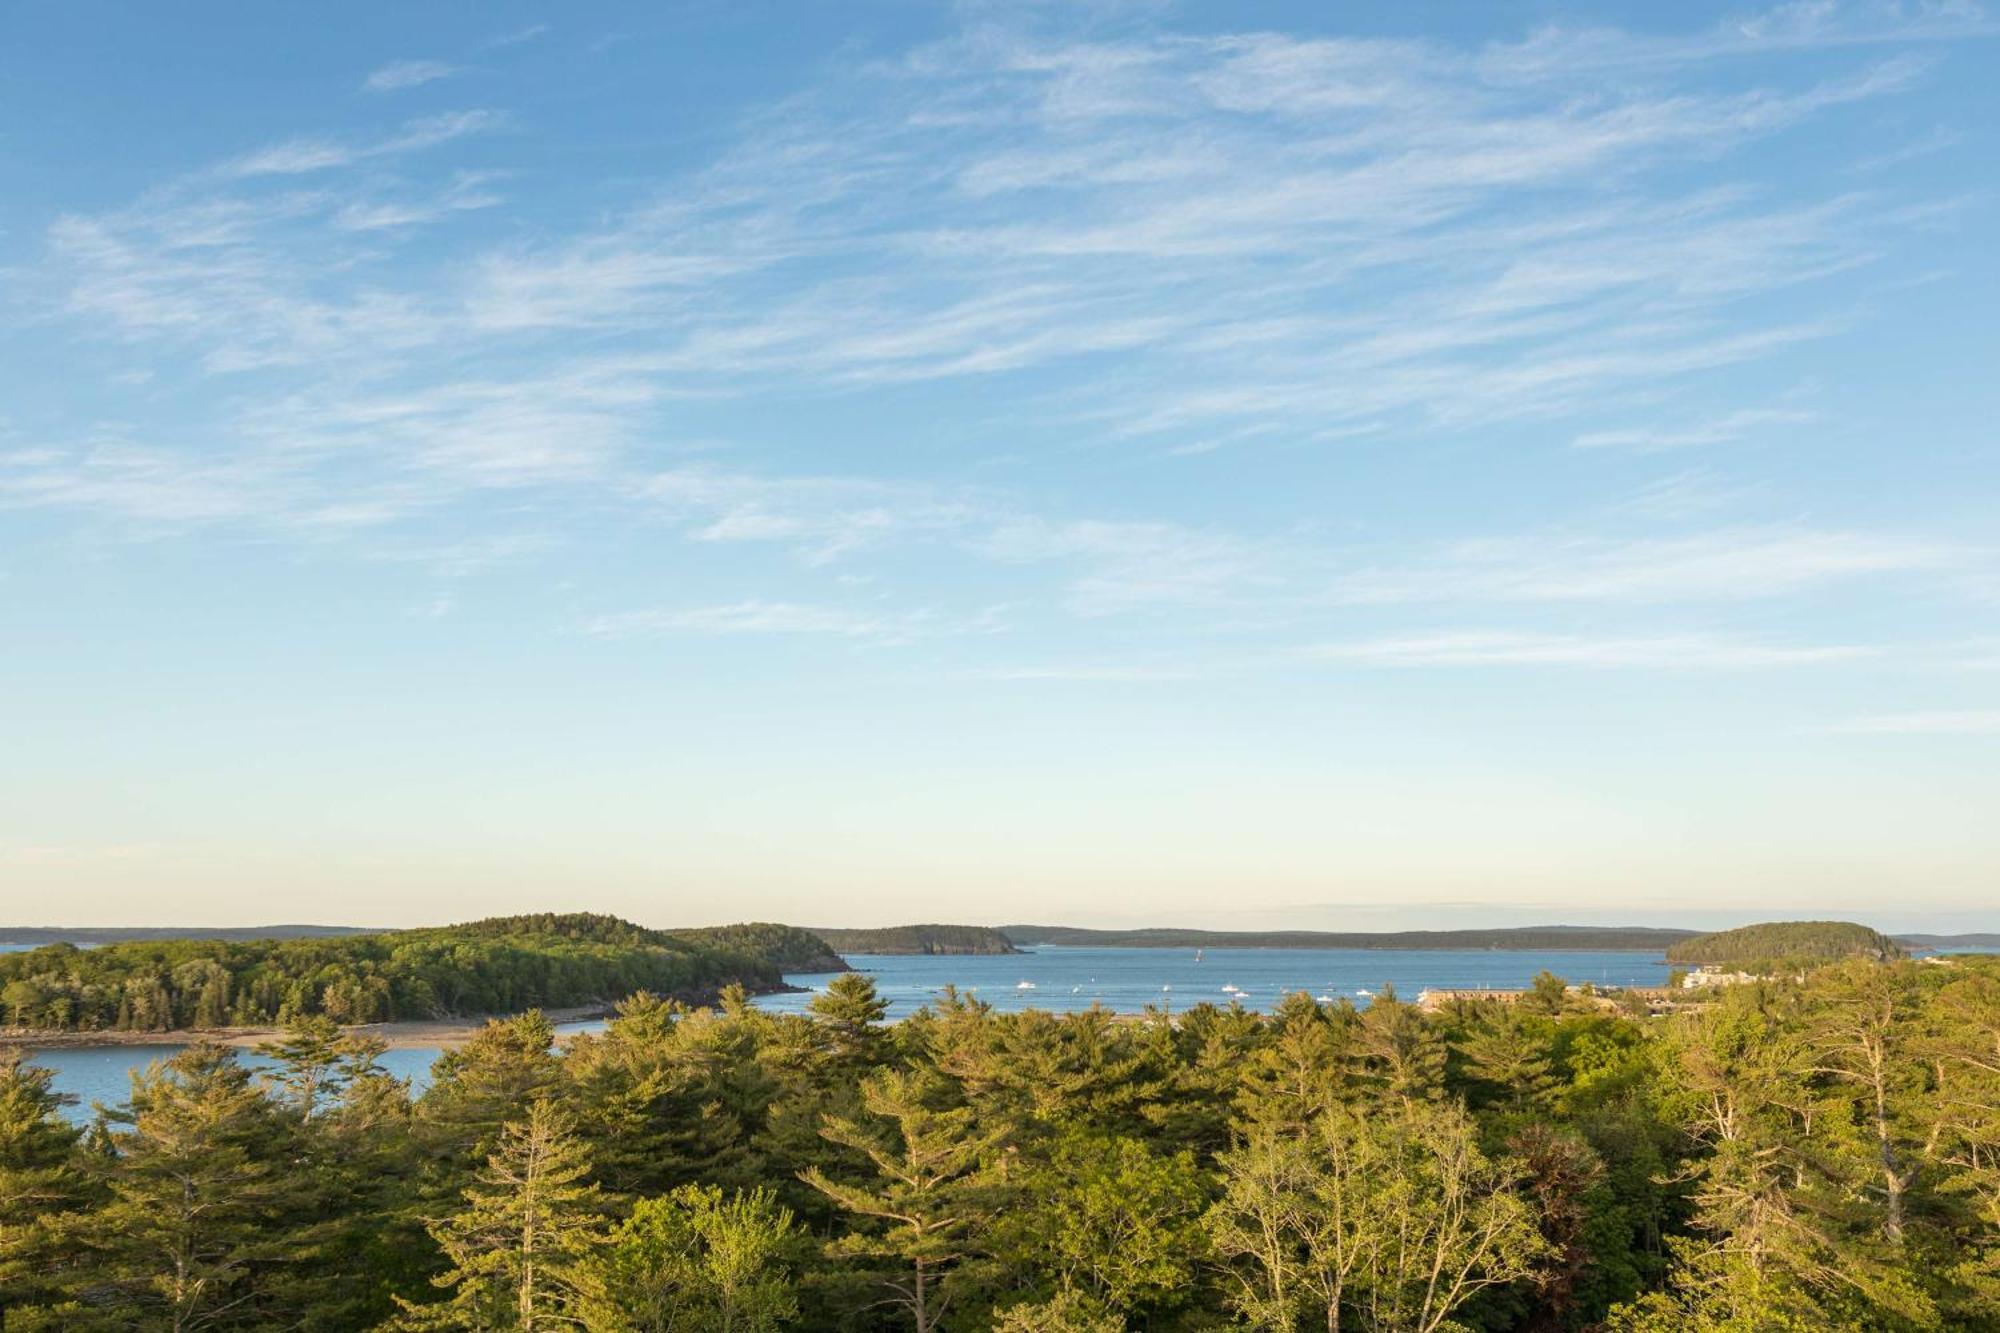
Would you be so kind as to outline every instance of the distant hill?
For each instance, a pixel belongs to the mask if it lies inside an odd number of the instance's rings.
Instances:
[[[715,927],[676,929],[665,933],[694,943],[740,953],[773,963],[786,972],[833,972],[850,970],[848,965],[819,934],[802,928],[771,923],[744,923]]]
[[[1899,934],[1893,937],[1897,943],[1906,947],[1925,949],[2000,949],[2000,933],[1982,933],[1940,934]]]
[[[1883,961],[1904,956],[1905,950],[1890,938],[1866,926],[1850,922],[1810,921],[1760,923],[1679,941],[1668,949],[1667,958],[1670,963],[1713,966],[1834,960],[1859,956]]]
[[[151,1031],[263,1025],[320,1013],[343,1023],[519,1012],[530,1007],[608,1005],[641,990],[701,1002],[734,983],[754,993],[783,989],[782,973],[794,959],[840,964],[815,937],[786,926],[753,925],[677,933],[651,930],[606,914],[526,914],[433,928],[282,939],[179,938],[105,943],[87,949],[63,941],[22,952],[0,953],[0,1009],[22,1029]]]
[[[1669,928],[1556,926],[1432,931],[1372,932],[1273,931],[1249,932],[1170,928],[1107,930],[1049,926],[1011,925],[1001,927],[999,932],[1019,946],[1060,945],[1111,947],[1219,947],[1311,949],[1398,949],[1611,950],[1659,952],[1697,932]]]
[[[58,943],[93,945],[153,940],[192,939],[246,941],[336,937],[379,932],[377,928],[304,924],[278,924],[265,926],[233,927],[50,927],[0,926],[0,944],[42,945]]]
[[[840,953],[932,955],[982,955],[1009,954],[1020,952],[1007,934],[989,927],[933,924],[921,924],[884,928],[817,928],[812,932]]]

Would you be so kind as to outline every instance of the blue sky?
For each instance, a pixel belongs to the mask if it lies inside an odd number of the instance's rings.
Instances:
[[[1709,6],[992,4],[343,6],[337,21],[270,6],[13,5],[0,59],[0,912],[23,922],[435,921],[522,908],[596,907],[657,924],[760,918],[831,924],[924,920],[1362,926],[1858,915],[1890,927],[2000,926],[2000,636],[1994,432],[1999,21],[1973,4]]]

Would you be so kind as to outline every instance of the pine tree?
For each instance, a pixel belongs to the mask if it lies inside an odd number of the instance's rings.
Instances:
[[[69,1099],[51,1090],[52,1071],[27,1064],[23,1051],[0,1047],[0,1324],[5,1324],[8,1308],[57,1299],[65,1268],[77,1249],[68,1232],[89,1197],[88,1185],[75,1159],[79,1134],[62,1118],[61,1109]]]
[[[1468,1072],[1479,1086],[1476,1090],[1481,1104],[1502,1106],[1519,1113],[1545,1100],[1555,1087],[1554,1064],[1539,1029],[1550,1025],[1503,1003],[1485,1002],[1473,1023],[1457,1044]]]
[[[298,1260],[313,1238],[288,1226],[300,1182],[286,1171],[286,1136],[270,1102],[228,1048],[201,1042],[134,1076],[130,1105],[107,1114],[109,1154],[97,1162],[110,1201],[90,1217],[89,1234],[102,1259],[97,1278],[117,1292],[129,1327],[153,1324],[175,1331],[268,1326],[280,1317],[266,1283],[273,1273]]]
[[[286,1090],[289,1101],[302,1121],[311,1122],[325,1101],[338,1098],[350,1080],[378,1071],[376,1063],[387,1046],[378,1039],[348,1035],[332,1020],[320,1014],[293,1019],[280,1039],[258,1045],[257,1052],[278,1065],[274,1080]]]
[[[865,1063],[876,1053],[883,1039],[881,1025],[889,1006],[879,997],[873,979],[861,972],[847,972],[836,975],[825,991],[813,997],[806,1010],[817,1022],[824,1033],[829,1051],[837,1060]]]
[[[433,1282],[453,1294],[446,1302],[424,1305],[398,1298],[404,1312],[397,1326],[414,1330],[508,1330],[531,1333],[578,1326],[584,1301],[584,1260],[603,1237],[603,1204],[596,1184],[582,1184],[591,1169],[568,1116],[546,1099],[531,1105],[526,1120],[505,1125],[499,1144],[464,1195],[465,1207],[428,1228],[451,1266]]]
[[[1362,1074],[1377,1083],[1385,1097],[1407,1105],[1413,1101],[1435,1099],[1443,1095],[1448,1050],[1442,1035],[1420,1010],[1399,1000],[1387,987],[1362,1014],[1358,1037]]]
[[[976,1228],[994,1212],[996,1180],[987,1160],[998,1136],[980,1130],[970,1109],[935,1110],[936,1084],[911,1074],[885,1070],[864,1081],[862,1092],[869,1121],[829,1115],[821,1132],[829,1140],[861,1154],[872,1169],[857,1183],[846,1183],[813,1166],[800,1177],[862,1223],[830,1248],[830,1252],[894,1265],[879,1280],[889,1303],[904,1308],[914,1321],[916,1333],[933,1333],[955,1296],[958,1266],[977,1251]]]
[[[419,1121],[432,1148],[447,1158],[447,1166],[469,1167],[496,1149],[505,1125],[525,1118],[532,1104],[549,1096],[562,1079],[562,1063],[553,1051],[554,1027],[538,1009],[513,1018],[488,1022],[458,1050],[445,1052],[434,1068],[435,1080],[419,1102]]]

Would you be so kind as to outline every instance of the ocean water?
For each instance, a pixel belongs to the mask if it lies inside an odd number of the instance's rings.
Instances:
[[[32,1062],[55,1069],[54,1088],[77,1099],[65,1110],[70,1119],[83,1124],[95,1118],[94,1102],[114,1107],[129,1099],[131,1072],[174,1055],[181,1047],[169,1044],[51,1048],[31,1052]],[[437,1048],[389,1050],[381,1059],[382,1066],[393,1076],[409,1079],[417,1092],[428,1085],[430,1068],[441,1052]],[[268,1066],[254,1051],[242,1050],[238,1058],[254,1069]]]
[[[1520,989],[1545,969],[1578,984],[1663,985],[1669,969],[1659,953],[1607,951],[1192,949],[1151,949],[1045,946],[1014,956],[848,955],[853,967],[873,976],[894,1020],[930,1003],[947,983],[1000,1010],[1088,1008],[1095,1003],[1119,1013],[1137,1013],[1152,1005],[1178,1011],[1197,1003],[1237,1003],[1266,1012],[1292,991],[1365,1005],[1388,986],[1408,1000],[1427,988]],[[130,1071],[174,1054],[172,1045],[37,1049],[31,1058],[56,1070],[55,1088],[79,1099],[69,1112],[77,1120],[91,1119],[93,1101],[114,1105],[128,1097]],[[420,1093],[439,1050],[412,1048],[387,1051],[382,1064]],[[824,989],[835,973],[788,976],[806,992],[758,997],[757,1006],[773,1012],[803,1012],[813,993]],[[563,1024],[559,1031],[598,1030],[603,1022]],[[261,1063],[252,1052],[241,1053],[250,1065]]]
[[[1043,946],[1016,955],[966,956],[848,955],[850,964],[873,976],[895,1019],[928,1003],[949,983],[999,1010],[1088,1008],[1095,1003],[1118,1013],[1139,1013],[1151,1005],[1177,1010],[1202,1002],[1228,1005],[1233,999],[1252,1011],[1268,1011],[1292,991],[1364,1005],[1388,986],[1408,1000],[1426,988],[1521,989],[1544,969],[1577,984],[1663,986],[1670,970],[1660,953],[1616,951],[1555,951],[1355,949],[1142,948]],[[761,996],[758,1006],[777,1012],[802,1012],[811,994]],[[788,977],[794,984],[822,991],[833,974]]]

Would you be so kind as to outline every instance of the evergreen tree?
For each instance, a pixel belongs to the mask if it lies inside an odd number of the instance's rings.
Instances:
[[[377,1062],[387,1046],[379,1040],[346,1034],[333,1020],[321,1014],[295,1018],[288,1026],[283,1037],[257,1046],[257,1051],[279,1067],[273,1078],[287,1092],[288,1099],[302,1121],[310,1122],[326,1100],[337,1098],[350,1080],[377,1071]]]
[[[489,1022],[458,1050],[445,1052],[434,1067],[434,1081],[419,1103],[419,1120],[434,1151],[444,1155],[447,1168],[467,1167],[494,1151],[507,1124],[525,1119],[531,1106],[552,1094],[562,1080],[563,1064],[553,1051],[554,1027],[538,1009],[514,1018]]]
[[[1448,1049],[1442,1033],[1415,1007],[1401,1002],[1388,987],[1363,1011],[1358,1033],[1361,1075],[1376,1085],[1384,1097],[1407,1105],[1415,1100],[1433,1100],[1443,1095]]]
[[[583,1305],[585,1326],[593,1333],[775,1333],[797,1317],[798,1303],[792,1271],[804,1240],[790,1212],[766,1189],[725,1196],[719,1188],[688,1185],[661,1197],[643,1199],[589,1260],[589,1295]]]
[[[889,1007],[879,996],[872,978],[860,972],[845,972],[834,977],[825,991],[813,996],[806,1009],[820,1026],[829,1052],[836,1060],[864,1064],[877,1052],[884,1038],[880,1027]]]
[[[412,1330],[509,1330],[532,1333],[578,1326],[589,1299],[586,1260],[603,1238],[603,1204],[596,1184],[582,1184],[591,1169],[567,1116],[546,1099],[533,1102],[524,1121],[508,1123],[485,1167],[463,1194],[465,1207],[428,1228],[450,1266],[433,1284],[452,1292],[448,1301],[426,1305],[398,1298],[404,1312],[397,1326]]]
[[[0,1047],[0,1325],[4,1325],[9,1308],[59,1299],[65,1270],[78,1245],[71,1232],[78,1212],[89,1200],[89,1188],[75,1158],[79,1133],[62,1118],[61,1109],[70,1100],[52,1090],[52,1071],[27,1064],[21,1050]]]
[[[295,1211],[299,1182],[287,1169],[287,1136],[274,1107],[228,1048],[201,1042],[134,1075],[129,1106],[106,1114],[108,1155],[94,1160],[110,1200],[90,1217],[89,1234],[99,1262],[91,1283],[117,1295],[105,1308],[112,1327],[169,1329],[176,1333],[210,1329],[269,1327],[297,1314],[276,1298],[274,1278],[309,1254],[316,1237]]]
[[[886,1265],[878,1280],[888,1303],[905,1309],[918,1333],[933,1333],[956,1295],[961,1264],[978,1252],[977,1228],[992,1216],[996,1204],[995,1177],[988,1160],[997,1136],[979,1129],[969,1109],[938,1110],[931,1104],[939,1092],[934,1081],[895,1071],[883,1071],[862,1084],[866,1119],[829,1116],[821,1131],[826,1138],[861,1155],[869,1166],[857,1183],[847,1183],[814,1166],[801,1174],[804,1180],[862,1223],[828,1249],[831,1254],[856,1257]]]
[[[1047,1291],[1079,1293],[1093,1310],[1146,1319],[1178,1307],[1187,1299],[1206,1248],[1201,1220],[1208,1192],[1191,1154],[1162,1155],[1140,1140],[1074,1130],[1057,1142],[1047,1161],[1019,1173],[1013,1181],[1027,1207],[1005,1219],[999,1240],[1001,1264],[1015,1279],[1036,1274]]]

